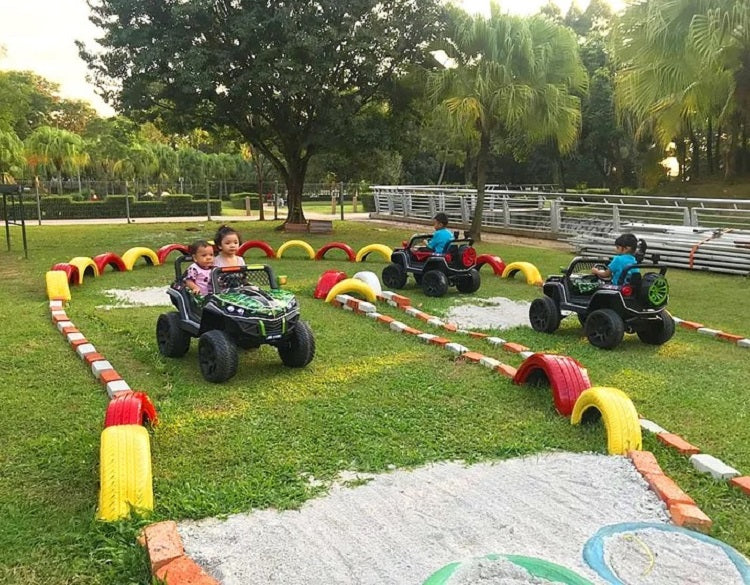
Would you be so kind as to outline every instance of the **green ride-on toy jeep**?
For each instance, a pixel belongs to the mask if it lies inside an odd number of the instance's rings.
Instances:
[[[161,314],[157,320],[156,337],[160,353],[167,357],[181,357],[188,351],[191,339],[197,336],[199,365],[203,377],[210,382],[223,382],[235,376],[238,365],[238,347],[251,350],[265,343],[276,348],[283,364],[289,367],[304,367],[313,359],[315,352],[315,340],[309,325],[301,320],[298,302],[294,295],[279,288],[273,270],[267,265],[212,268],[212,290],[218,292],[197,298],[184,284],[183,265],[192,262],[191,256],[183,256],[175,261],[175,280],[167,291],[177,311]]]
[[[665,276],[667,268],[658,264],[658,256],[652,256],[653,263],[643,263],[646,242],[640,241],[640,252],[636,253],[637,263],[630,265],[623,270],[618,283],[605,283],[590,273],[592,267],[606,268],[607,258],[575,257],[562,275],[550,276],[543,285],[544,296],[533,301],[529,310],[530,323],[533,329],[540,332],[552,333],[559,327],[564,311],[577,316],[591,345],[610,350],[622,341],[625,333],[635,333],[645,343],[655,345],[664,344],[672,338],[676,324],[666,309],[670,287]],[[637,267],[641,272],[628,272]]]

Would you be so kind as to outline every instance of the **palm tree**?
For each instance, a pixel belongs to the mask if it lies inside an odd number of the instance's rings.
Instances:
[[[580,128],[580,99],[574,94],[584,92],[587,86],[587,76],[578,54],[574,32],[542,16],[523,18],[502,13],[498,5],[492,2],[489,18],[478,15],[470,16],[457,9],[453,10],[447,38],[442,48],[457,66],[446,68],[430,76],[428,86],[431,98],[437,104],[444,104],[455,127],[465,133],[467,127],[475,128],[478,139],[476,166],[477,199],[470,231],[477,240],[481,240],[481,226],[488,161],[491,149],[509,149],[511,140],[521,138],[530,145],[552,140],[563,153],[574,145]]]
[[[73,169],[74,160],[85,148],[81,137],[71,132],[47,126],[39,126],[26,140],[27,157],[36,168],[43,167],[56,170],[58,181],[58,192],[62,196],[62,174]]]
[[[15,174],[20,168],[24,166],[23,144],[13,130],[4,131],[0,130],[0,183],[4,182],[6,176]]]

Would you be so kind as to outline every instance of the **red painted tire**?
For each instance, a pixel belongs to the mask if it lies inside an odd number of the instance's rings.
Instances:
[[[50,268],[54,271],[57,270],[66,272],[67,279],[69,284],[79,284],[79,271],[77,267],[68,263],[57,263]]]
[[[169,244],[163,246],[157,250],[156,254],[160,264],[164,264],[167,257],[174,251],[178,251],[184,254],[189,254],[189,246],[182,244]]]
[[[331,242],[321,247],[317,252],[315,256],[315,260],[319,260],[323,259],[325,255],[329,250],[334,249],[339,249],[344,251],[347,255],[349,261],[354,262],[356,259],[356,254],[350,246],[344,243],[340,242]]]
[[[339,282],[347,278],[347,276],[345,272],[334,270],[328,270],[321,275],[316,286],[313,297],[317,299],[325,299],[332,288]]]
[[[276,254],[273,248],[267,243],[263,241],[253,240],[242,243],[237,252],[240,256],[244,256],[245,252],[250,249],[255,248],[261,249],[265,253],[267,258],[275,258]]]
[[[127,392],[117,395],[109,404],[106,413],[104,427],[123,425],[141,425],[150,424],[154,427],[158,422],[158,417],[153,404],[146,394],[142,392]]]
[[[556,410],[563,416],[570,416],[577,399],[583,391],[591,387],[587,373],[580,363],[571,357],[551,354],[535,353],[524,361],[517,371],[513,379],[514,383],[521,385],[530,382],[547,381],[551,387]]]
[[[487,264],[492,268],[495,275],[502,276],[504,270],[506,266],[504,262],[500,257],[487,254],[483,254],[476,257],[476,267],[479,271],[483,265]]]
[[[100,275],[102,274],[107,266],[111,266],[114,271],[124,272],[128,270],[122,259],[116,254],[112,252],[107,252],[93,257],[93,260],[96,265]]]

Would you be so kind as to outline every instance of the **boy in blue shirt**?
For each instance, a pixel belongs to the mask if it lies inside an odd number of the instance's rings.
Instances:
[[[444,254],[449,244],[453,239],[453,235],[451,231],[447,229],[448,222],[448,218],[446,214],[442,212],[438,212],[433,219],[433,226],[435,230],[431,239],[425,243],[426,247],[433,252],[437,254]]]
[[[616,254],[606,269],[591,268],[591,273],[602,279],[610,279],[611,283],[617,285],[621,284],[620,278],[625,267],[637,263],[635,254],[638,243],[636,236],[630,232],[619,236],[615,241],[615,246]],[[637,268],[628,271],[629,274],[640,271]]]

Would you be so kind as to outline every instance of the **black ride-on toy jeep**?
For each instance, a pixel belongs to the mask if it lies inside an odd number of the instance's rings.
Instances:
[[[238,347],[245,349],[259,348],[261,344],[269,344],[276,348],[284,365],[297,368],[306,366],[313,359],[315,352],[315,340],[309,325],[300,319],[298,302],[293,294],[279,288],[273,270],[267,265],[216,268],[212,269],[212,282],[215,293],[197,298],[184,284],[183,264],[192,262],[191,256],[183,256],[175,261],[176,279],[167,291],[177,312],[164,313],[159,316],[156,327],[156,337],[160,353],[167,357],[181,357],[188,351],[192,337],[198,337],[198,354],[201,373],[209,382],[223,382],[235,376],[238,365]]]
[[[455,286],[461,293],[473,293],[479,289],[481,282],[479,272],[476,267],[477,252],[473,247],[473,241],[470,237],[458,238],[458,232],[454,232],[454,239],[450,243],[444,254],[436,254],[427,249],[418,247],[417,243],[430,238],[431,234],[416,234],[399,249],[394,250],[391,256],[391,263],[383,269],[382,278],[384,285],[390,289],[401,289],[406,285],[408,274],[412,274],[417,284],[421,286],[426,296],[441,297],[448,291],[449,286]]]
[[[653,263],[643,263],[643,252],[636,255],[638,262],[624,269],[617,283],[604,283],[589,272],[595,266],[606,268],[607,259],[586,257],[575,257],[562,275],[550,276],[543,285],[544,297],[535,299],[530,306],[529,315],[532,328],[537,331],[551,333],[558,329],[562,317],[561,310],[576,314],[590,343],[595,346],[606,349],[615,348],[622,340],[625,333],[636,333],[643,343],[655,345],[665,344],[673,336],[675,329],[674,321],[666,309],[669,287],[665,276],[667,268],[658,265],[658,256],[653,256]],[[640,272],[630,273],[629,280],[625,282],[630,268],[639,268]]]

